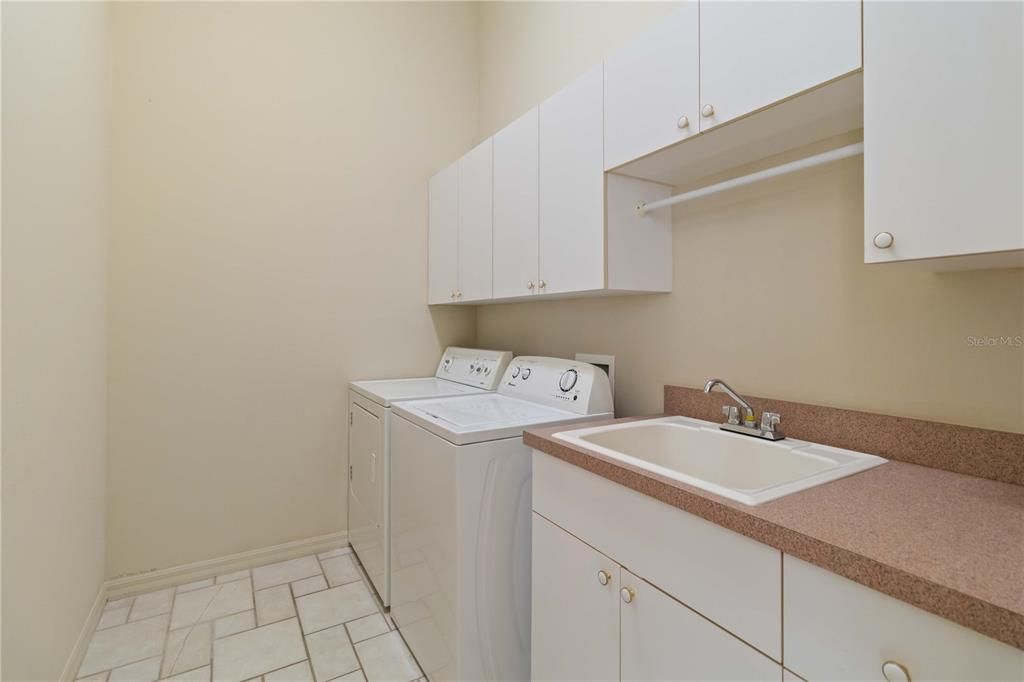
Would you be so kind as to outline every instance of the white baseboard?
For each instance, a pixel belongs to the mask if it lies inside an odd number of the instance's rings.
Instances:
[[[92,634],[101,616],[107,600],[107,583],[102,583],[97,593],[89,613],[70,653],[60,677],[61,682],[70,682],[74,680],[83,659]]]
[[[347,545],[347,532],[343,531],[220,557],[108,580],[101,585],[91,610],[68,659],[61,677],[62,682],[73,680],[84,656],[92,633],[102,614],[107,599],[117,599],[216,576],[222,574],[326,551]]]
[[[347,544],[347,532],[343,531],[258,549],[148,572],[111,579],[106,582],[107,598],[114,599],[139,594],[235,571],[333,549]]]

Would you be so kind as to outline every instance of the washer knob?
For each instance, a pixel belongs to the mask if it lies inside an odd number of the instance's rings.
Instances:
[[[880,249],[888,249],[894,244],[894,236],[889,232],[881,232],[874,235],[873,242],[874,246]]]
[[[521,370],[520,366],[516,366],[512,368],[511,377],[515,378],[519,376]]]
[[[565,393],[571,390],[576,384],[578,380],[578,372],[574,369],[569,369],[563,372],[559,380],[559,387],[562,392]]]
[[[529,368],[523,368],[521,373],[522,377],[523,381],[524,380],[528,379],[531,374],[531,369]]]

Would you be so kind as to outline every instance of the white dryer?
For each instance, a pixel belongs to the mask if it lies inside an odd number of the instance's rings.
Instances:
[[[521,356],[511,362],[496,393],[394,404],[391,423],[392,503],[391,615],[420,665],[431,680],[526,680],[530,675],[531,453],[521,440],[524,428],[613,417],[612,398],[607,375],[593,365],[569,360]]]
[[[419,400],[470,394],[485,394],[494,390],[512,357],[510,352],[449,347],[445,351],[433,377],[350,382],[349,398],[348,539],[363,565],[385,607],[390,605],[389,572],[390,550],[390,505],[388,427],[393,402],[397,400]]]

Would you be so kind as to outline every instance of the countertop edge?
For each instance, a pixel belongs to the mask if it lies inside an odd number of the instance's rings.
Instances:
[[[722,503],[715,495],[680,486],[675,486],[569,443],[555,440],[549,436],[527,430],[523,436],[524,444],[595,474],[769,546],[773,548],[1013,647],[1024,651],[1024,613],[1020,613],[884,563],[869,557],[750,514],[741,509]],[[609,467],[617,472],[615,478],[606,475]]]

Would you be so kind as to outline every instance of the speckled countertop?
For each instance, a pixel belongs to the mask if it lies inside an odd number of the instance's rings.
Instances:
[[[843,576],[1020,649],[1024,649],[1024,487],[897,461],[752,508],[553,438],[553,434],[568,428],[564,426],[526,431],[523,441],[529,446]]]

